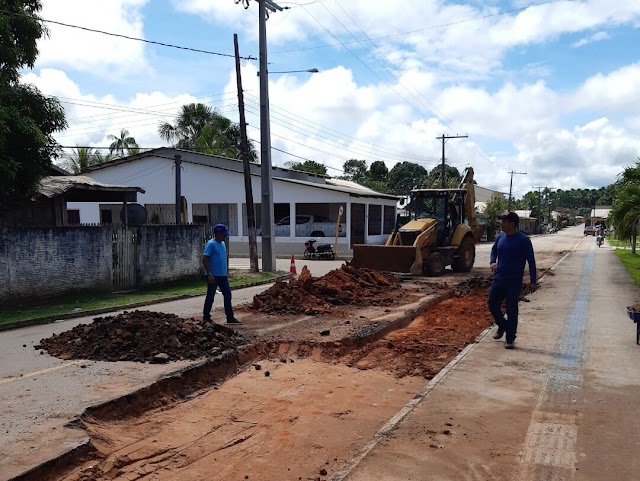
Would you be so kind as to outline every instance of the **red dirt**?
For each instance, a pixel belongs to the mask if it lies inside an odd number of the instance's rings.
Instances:
[[[194,319],[184,319],[172,314],[144,311],[125,312],[116,316],[99,317],[91,324],[80,324],[72,329],[42,340],[34,348],[46,350],[50,355],[63,359],[86,359],[106,361],[163,362],[185,359],[194,359],[205,356],[216,355],[227,349],[233,349],[244,343],[244,339],[233,330],[223,326]]]
[[[429,308],[427,312],[417,318],[406,328],[392,332],[384,338],[353,353],[343,359],[347,364],[362,369],[376,368],[390,371],[399,377],[410,376],[420,376],[430,379],[455,357],[465,346],[469,344],[493,322],[486,304],[487,296],[486,290],[462,297],[455,297],[438,302]]]
[[[277,282],[270,288],[264,292],[255,296],[253,302],[253,307],[256,311],[267,313],[307,314],[309,315],[332,313],[335,306],[388,306],[398,304],[400,299],[397,292],[401,289],[399,279],[395,276],[386,274],[363,268],[358,269],[344,265],[340,269],[336,269],[319,278],[313,278],[305,265],[302,270],[299,279],[288,282]]]

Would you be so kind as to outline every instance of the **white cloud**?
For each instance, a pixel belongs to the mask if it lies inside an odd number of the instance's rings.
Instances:
[[[139,73],[149,68],[146,60],[144,43],[124,39],[55,24],[47,23],[50,34],[49,38],[40,40],[38,46],[40,51],[36,66],[54,66],[101,75],[122,75],[134,72]],[[62,22],[133,37],[144,38],[141,9],[150,0],[44,0],[41,14],[44,19]]]
[[[599,31],[589,36],[585,37],[573,43],[571,47],[578,48],[584,46],[588,44],[609,39],[610,37],[608,33],[603,31]]]
[[[60,144],[66,146],[79,145],[83,146],[102,147],[110,145],[106,137],[110,134],[118,134],[122,128],[127,129],[141,147],[154,147],[166,145],[156,132],[159,122],[172,122],[181,105],[198,101],[193,95],[183,94],[170,97],[160,92],[138,93],[127,100],[118,99],[112,95],[98,96],[83,93],[81,87],[60,70],[50,69],[42,69],[39,74],[29,73],[23,76],[23,82],[33,84],[45,94],[59,97],[65,109],[69,128],[55,136]]]
[[[599,73],[586,80],[576,92],[570,102],[573,109],[614,109],[622,111],[626,110],[637,111],[640,107],[640,97],[638,93],[640,89],[640,63],[635,63],[606,74]]]

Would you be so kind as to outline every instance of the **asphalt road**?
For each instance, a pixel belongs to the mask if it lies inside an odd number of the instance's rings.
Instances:
[[[49,324],[0,333],[0,445],[0,481],[19,475],[18,466],[45,460],[76,445],[82,438],[82,434],[63,429],[64,424],[79,414],[88,406],[117,397],[152,383],[157,379],[188,365],[187,361],[165,365],[153,365],[123,362],[115,363],[87,361],[65,361],[41,354],[33,348],[41,339],[69,329],[78,324],[92,322],[93,315]],[[574,227],[557,234],[531,237],[540,263],[548,256],[557,257],[558,252],[571,250],[582,238],[582,228]],[[201,315],[203,296],[144,307],[149,310],[196,317]],[[308,266],[313,276],[318,277],[342,265],[343,261],[313,260],[295,260],[298,274],[304,265]],[[233,291],[234,303],[247,303],[267,285]],[[476,267],[488,267],[491,244],[477,245]],[[23,444],[24,459],[3,455],[8,444]],[[213,317],[222,318],[222,295],[216,295]],[[277,259],[277,270],[289,271],[290,259]],[[230,266],[236,268],[248,266],[248,259],[231,259]]]

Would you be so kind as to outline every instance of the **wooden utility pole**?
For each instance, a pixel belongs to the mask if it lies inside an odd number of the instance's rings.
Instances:
[[[182,224],[182,212],[181,179],[181,155],[174,155],[175,165],[175,219],[176,225]]]
[[[545,187],[539,186],[534,186],[533,189],[538,189],[537,216],[537,233],[541,235],[541,219],[542,215],[541,210],[541,190]]]
[[[508,172],[511,174],[510,187],[509,193],[508,208],[509,213],[511,211],[512,199],[512,191],[513,175],[516,174],[521,174],[523,175],[528,173],[524,172],[518,172],[510,171],[512,172]]]
[[[435,138],[442,141],[442,148],[441,171],[441,188],[444,189],[446,188],[446,177],[445,154],[445,143],[447,139],[468,138],[468,135],[457,136],[447,136],[443,134],[441,137]]]
[[[250,167],[248,139],[247,139],[243,92],[242,86],[238,40],[237,34],[234,34],[235,63],[236,69],[240,130],[241,138],[241,157],[243,164],[245,192],[245,196],[247,209],[247,219],[249,238],[249,249],[250,271],[254,273],[259,271],[258,263],[256,234],[255,215]]]

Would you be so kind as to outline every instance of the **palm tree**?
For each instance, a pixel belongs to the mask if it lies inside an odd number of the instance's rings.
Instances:
[[[239,158],[241,153],[240,130],[239,125],[235,124],[211,107],[200,103],[183,105],[173,124],[166,122],[160,124],[158,130],[160,137],[164,140],[172,143],[175,147],[190,150],[194,150],[210,154],[234,158]],[[249,143],[249,156],[251,161],[257,161],[257,154],[253,145]]]
[[[111,160],[112,156],[109,154],[103,156],[100,152],[89,147],[81,147],[76,145],[76,148],[72,149],[71,154],[66,157],[65,165],[73,174],[79,174],[91,166],[99,164]]]
[[[635,255],[635,241],[638,223],[640,223],[640,161],[635,166],[626,168],[619,176],[617,183],[616,195],[609,218],[609,222],[614,226],[616,237],[621,240],[625,240],[632,238],[633,252]]]
[[[139,152],[139,147],[134,137],[129,136],[129,132],[125,129],[121,129],[120,136],[112,135],[108,135],[108,140],[112,141],[109,147],[110,154],[115,158],[124,157],[126,150],[127,155]]]

